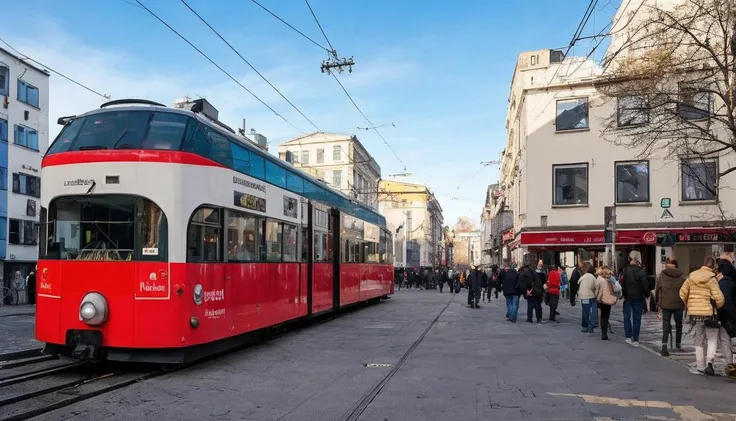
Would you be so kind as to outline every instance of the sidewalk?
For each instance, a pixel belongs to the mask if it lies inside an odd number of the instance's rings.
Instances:
[[[35,315],[36,309],[35,304],[9,305],[3,304],[0,308],[0,317],[15,316],[30,316]]]
[[[642,320],[639,339],[641,348],[658,355],[661,349],[662,329],[662,320],[657,318],[657,313],[649,311],[642,316]],[[690,325],[687,320],[683,320],[682,352],[668,348],[671,354],[669,358],[687,367],[694,366],[695,360],[695,350],[693,342],[693,333],[687,334],[690,330]],[[613,340],[617,339],[624,340],[623,309],[623,303],[620,299],[616,306],[612,308],[610,319],[614,333],[608,336]],[[568,300],[561,300],[559,311],[563,317],[573,317],[579,324],[581,317],[581,307],[578,299],[576,307],[571,307]],[[716,357],[714,367],[717,374],[723,374],[726,362],[719,350]],[[520,314],[526,315],[526,302],[521,299],[520,308]],[[675,332],[674,319],[671,323],[673,336]],[[543,311],[548,315],[549,308],[543,305]],[[595,336],[601,337],[598,331]]]

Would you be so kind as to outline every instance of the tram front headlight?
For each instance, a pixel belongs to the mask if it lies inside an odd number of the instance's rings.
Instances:
[[[195,304],[200,305],[203,303],[203,294],[204,296],[203,288],[201,284],[196,284],[193,290],[193,299],[195,303]]]
[[[80,318],[85,324],[97,326],[106,323],[108,312],[108,306],[106,300],[102,294],[96,292],[92,292],[85,295],[80,306],[79,313]]]

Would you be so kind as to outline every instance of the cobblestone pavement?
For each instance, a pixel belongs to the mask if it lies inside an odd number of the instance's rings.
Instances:
[[[43,344],[35,340],[35,316],[32,312],[31,314],[6,314],[0,315],[0,354],[14,352],[34,348],[41,348]]]
[[[387,301],[190,368],[153,379],[46,414],[42,420],[107,420],[154,419],[158,421],[190,419],[211,420],[371,420],[385,421],[468,420],[646,420],[736,421],[736,384],[722,378],[691,375],[673,361],[625,344],[622,339],[605,342],[593,335],[580,334],[579,321],[572,313],[563,316],[560,324],[505,323],[503,302],[483,303],[480,309],[468,309],[464,293],[455,297],[434,290],[403,290]]]

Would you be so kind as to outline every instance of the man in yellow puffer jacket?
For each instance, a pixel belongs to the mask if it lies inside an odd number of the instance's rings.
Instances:
[[[699,373],[704,373],[710,376],[714,375],[713,363],[717,349],[719,332],[718,319],[716,309],[721,307],[726,303],[718,283],[715,272],[715,259],[708,255],[704,260],[704,266],[691,273],[681,288],[679,294],[686,307],[694,332],[694,340],[696,355],[696,368]],[[707,353],[702,347],[707,341]],[[715,309],[712,304],[711,300],[715,301]]]

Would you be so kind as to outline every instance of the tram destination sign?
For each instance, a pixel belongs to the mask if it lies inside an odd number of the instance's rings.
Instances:
[[[266,199],[262,198],[249,194],[237,191],[234,191],[234,205],[238,207],[265,213],[266,211]]]

